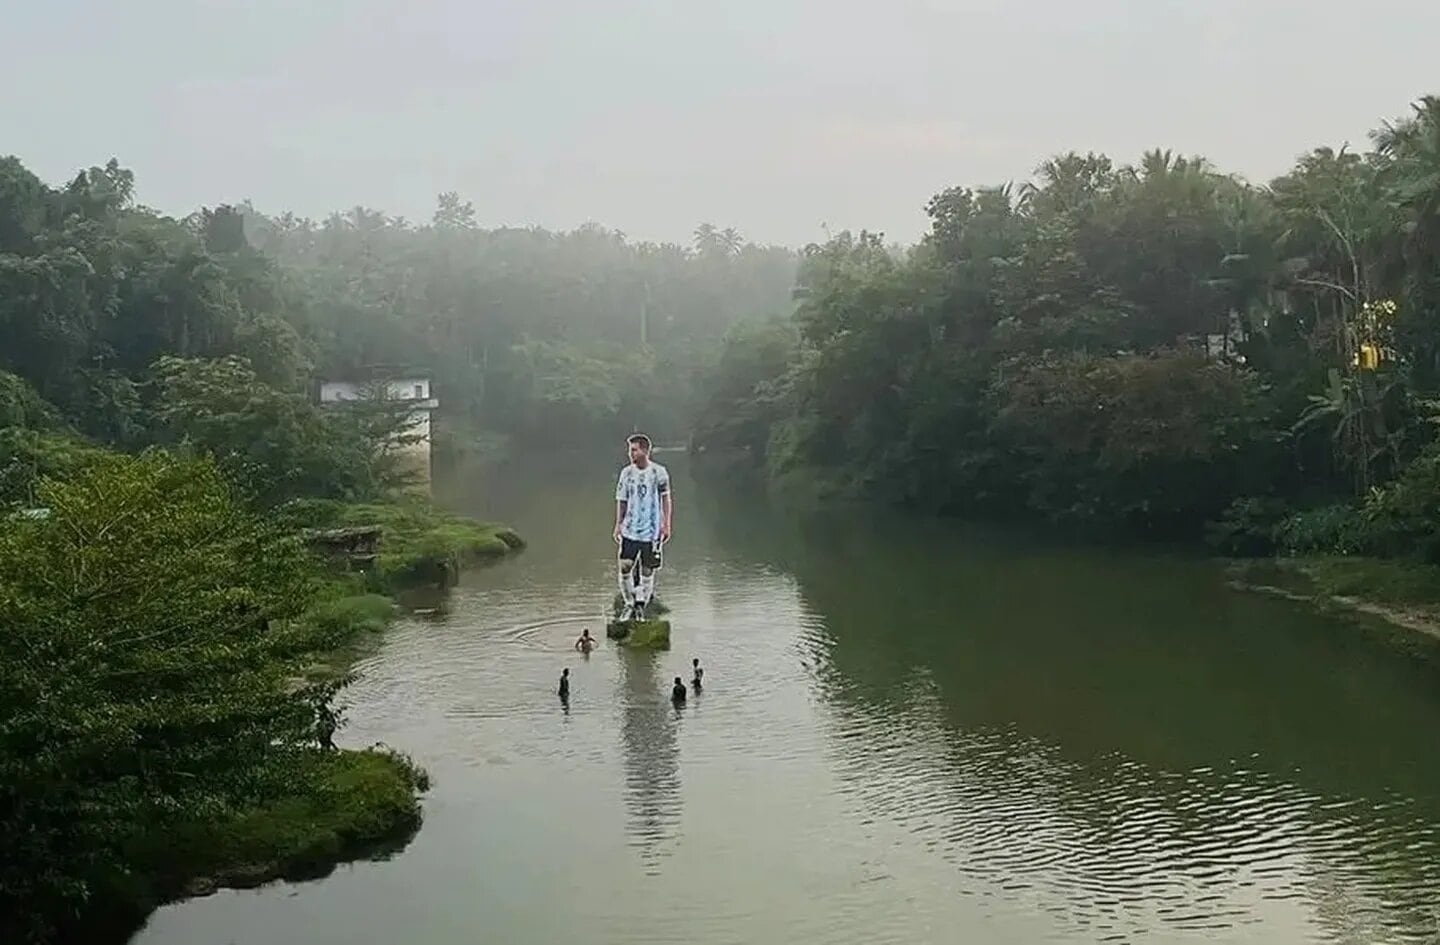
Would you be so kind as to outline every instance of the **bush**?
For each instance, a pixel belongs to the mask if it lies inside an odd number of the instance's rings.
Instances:
[[[1235,557],[1257,557],[1273,554],[1277,547],[1277,532],[1290,509],[1281,499],[1246,497],[1235,500],[1218,519],[1206,525],[1206,542],[1216,552]]]
[[[1373,553],[1389,556],[1414,556],[1433,563],[1440,563],[1440,444],[1432,444],[1404,469],[1396,480],[1384,489],[1373,491],[1360,511],[1368,522],[1374,545]]]
[[[1293,514],[1285,519],[1275,531],[1279,551],[1289,555],[1322,554],[1353,555],[1365,553],[1370,545],[1365,520],[1353,507],[1343,504],[1336,504]]]
[[[328,506],[330,518],[320,524],[336,527],[378,525],[382,528],[379,558],[372,573],[375,587],[382,590],[427,583],[446,584],[453,582],[464,565],[480,561],[497,559],[523,547],[523,541],[512,529],[496,524],[478,522],[442,511],[424,501],[410,500],[389,504],[361,504]],[[300,506],[298,513],[319,517],[321,507]]]
[[[1016,474],[1030,508],[1055,519],[1117,523],[1166,532],[1192,533],[1228,507],[1237,497],[1265,484],[1279,434],[1270,421],[1272,411],[1258,376],[1182,349],[1141,355],[1101,356],[1079,353],[1018,361],[991,388],[996,433],[1015,450]]]
[[[65,433],[43,432],[15,427],[0,429],[0,506],[35,503],[35,488],[42,479],[74,475],[110,453]]]
[[[312,623],[329,638],[347,641],[360,634],[381,631],[388,625],[395,612],[395,605],[388,597],[371,593],[347,594],[319,602],[304,615],[304,619]]]
[[[8,521],[0,534],[0,847],[0,941],[45,939],[62,922],[92,907],[95,892],[125,888],[136,868],[125,849],[138,825],[160,830],[184,817],[207,821],[279,802],[297,792],[295,760],[311,756],[320,742],[324,711],[339,682],[295,683],[306,664],[341,641],[338,628],[301,619],[321,588],[317,567],[296,538],[276,532],[237,503],[213,464],[155,452],[141,456],[103,455],[64,483],[45,478],[37,486],[37,500],[53,511],[49,518]]]
[[[57,409],[43,399],[28,383],[18,376],[0,369],[0,428],[19,428],[43,430],[61,429],[64,424]]]

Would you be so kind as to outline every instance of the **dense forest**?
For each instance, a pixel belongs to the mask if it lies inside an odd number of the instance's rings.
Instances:
[[[1228,552],[1311,551],[1440,557],[1440,445],[1435,439],[1440,387],[1440,98],[1426,97],[1409,116],[1379,128],[1368,151],[1316,148],[1268,186],[1255,185],[1199,159],[1156,150],[1125,166],[1099,154],[1066,153],[1046,162],[1025,187],[949,188],[929,201],[930,231],[916,247],[897,253],[872,234],[844,234],[803,251],[794,319],[754,322],[735,329],[707,383],[707,398],[697,417],[696,449],[796,488],[970,515],[1036,515],[1085,530],[1209,538]]]
[[[262,381],[284,390],[306,391],[317,378],[353,378],[400,365],[432,374],[440,400],[446,448],[497,442],[494,435],[547,446],[602,433],[612,438],[642,422],[660,438],[684,438],[693,395],[690,381],[727,328],[742,317],[789,311],[796,254],[746,243],[734,230],[701,225],[691,247],[628,242],[621,234],[594,226],[559,234],[538,229],[482,230],[472,207],[453,194],[441,194],[433,221],[420,227],[363,207],[318,222],[223,205],[176,221],[134,204],[134,176],[112,161],[52,190],[11,157],[0,164],[0,368],[18,375],[77,424],[81,432],[113,442],[130,442],[151,368],[161,356],[192,358],[244,357]]]

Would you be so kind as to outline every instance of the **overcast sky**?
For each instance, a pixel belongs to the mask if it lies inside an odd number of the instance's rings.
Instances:
[[[315,216],[358,204],[428,220],[438,191],[455,189],[474,202],[482,223],[568,227],[595,220],[642,239],[685,239],[701,220],[732,227],[761,242],[803,243],[839,229],[868,227],[907,242],[923,231],[925,199],[943,186],[1023,180],[1044,157],[1064,149],[1098,149],[1128,161],[1154,145],[1200,154],[1256,180],[1269,179],[1312,145],[1366,142],[1367,131],[1423,93],[1440,91],[1440,0],[1011,0],[73,0],[10,0],[0,20],[0,153],[14,153],[52,184],[113,155],[137,173],[140,201],[172,214],[249,197],[262,209]]]

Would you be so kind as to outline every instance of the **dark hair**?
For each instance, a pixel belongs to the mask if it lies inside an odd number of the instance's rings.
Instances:
[[[647,453],[651,448],[651,441],[649,437],[642,433],[634,433],[627,438],[627,444],[639,444]]]

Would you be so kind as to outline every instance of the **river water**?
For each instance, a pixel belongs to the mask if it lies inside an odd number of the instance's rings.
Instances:
[[[674,649],[650,656],[603,645],[586,660],[570,648],[582,627],[601,633],[613,583],[609,533],[614,467],[540,464],[519,472],[459,477],[441,496],[456,508],[513,523],[532,543],[523,557],[467,576],[438,615],[402,619],[360,666],[365,677],[352,688],[348,744],[383,742],[409,752],[435,776],[419,836],[393,859],[343,866],[325,880],[222,893],[161,909],[133,945],[535,945],[1105,942],[1440,942],[1440,673],[1354,627],[1293,604],[1227,590],[1216,565],[1154,552],[1097,551],[942,524],[837,514],[806,520],[688,474],[684,457],[673,458],[677,523],[658,591],[673,609]],[[667,692],[696,656],[706,668],[704,693],[677,711]],[[559,671],[571,667],[569,711],[554,696]]]

